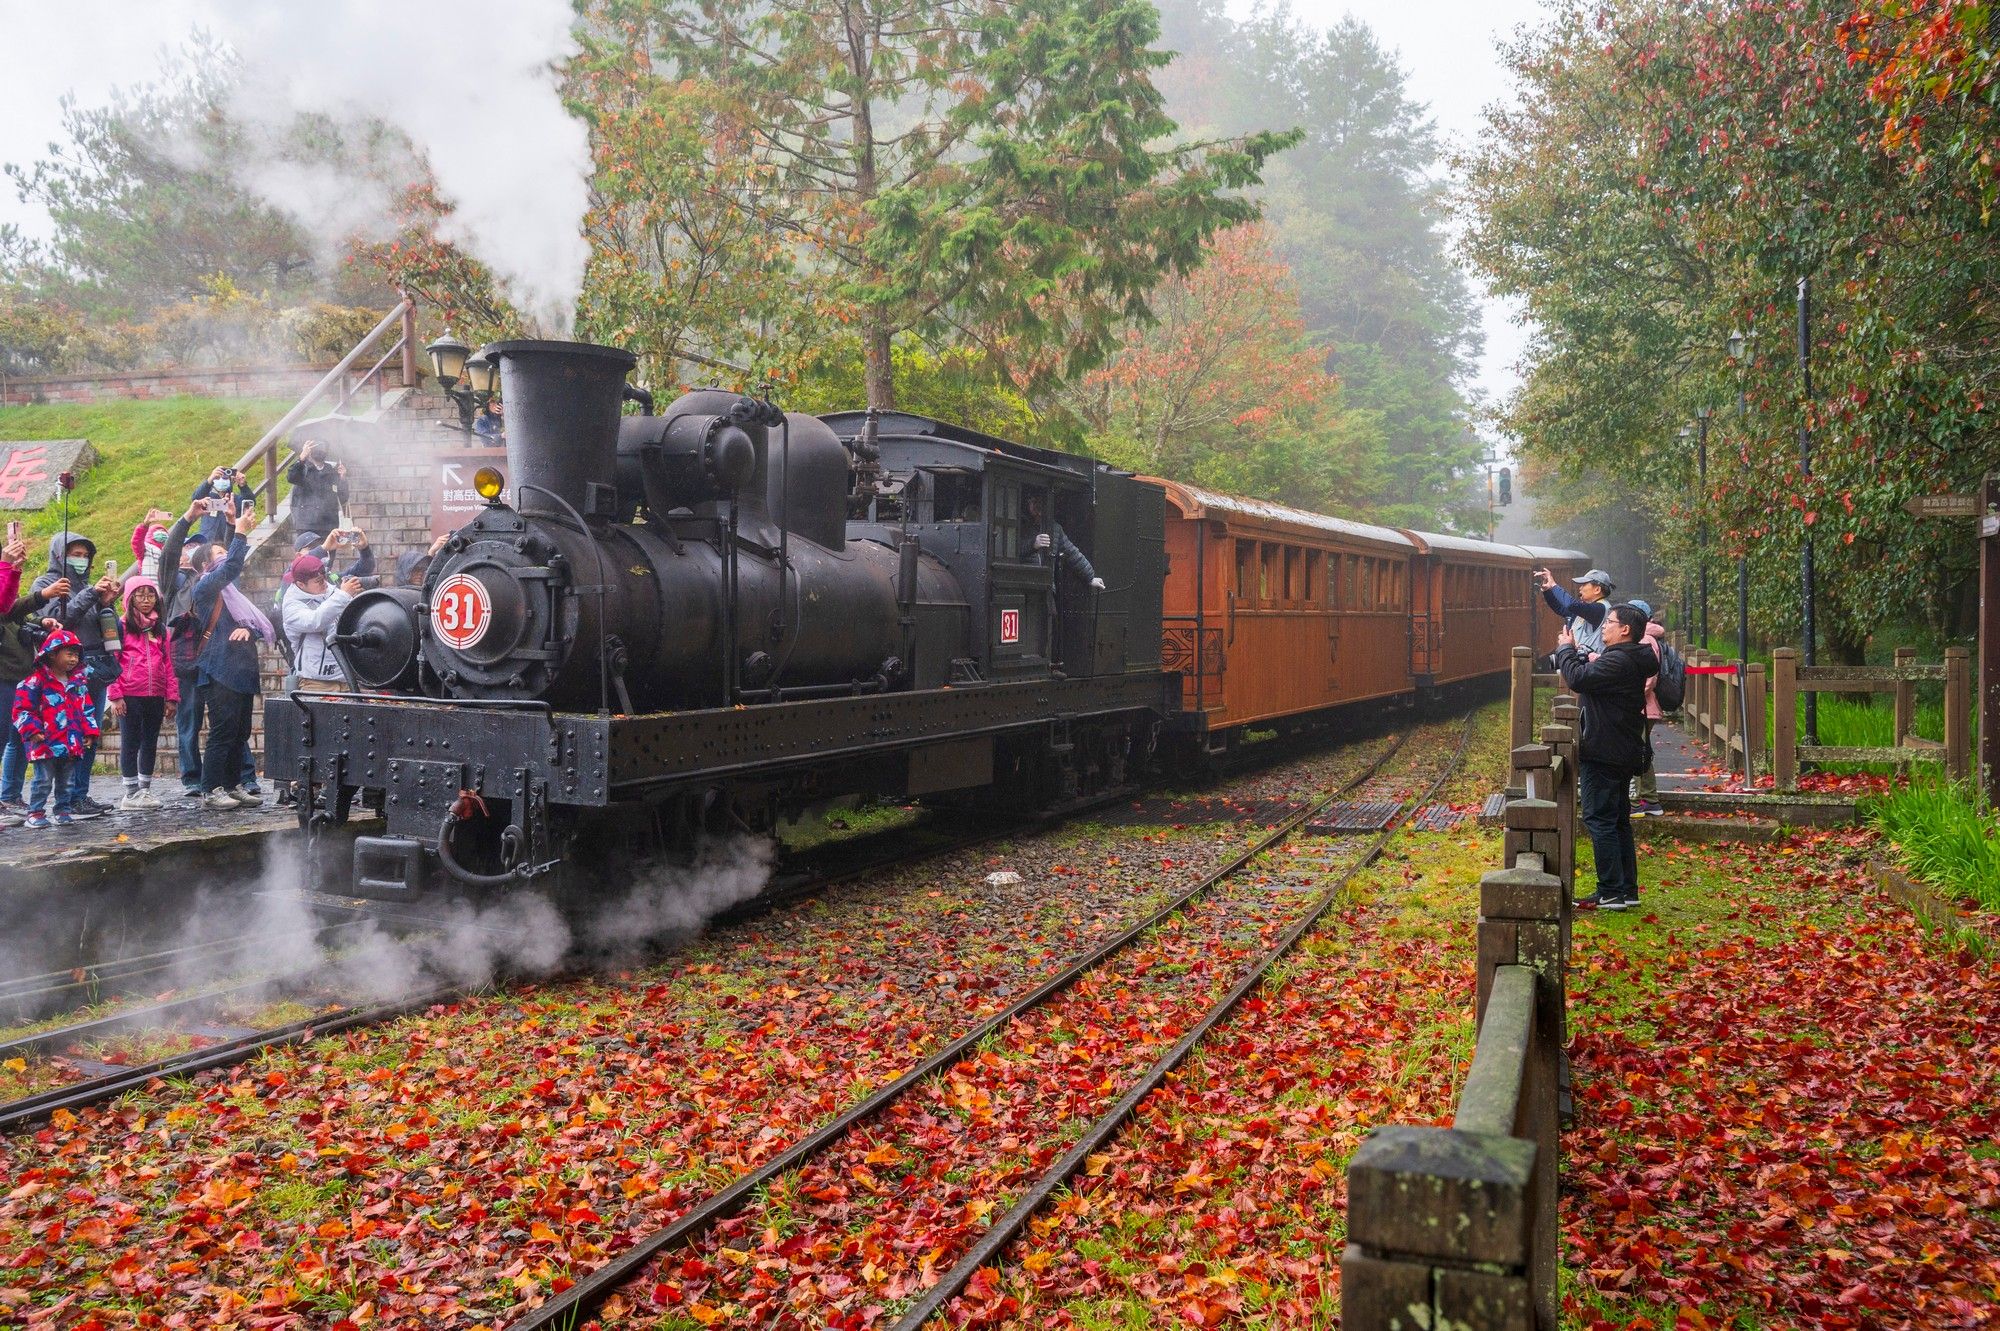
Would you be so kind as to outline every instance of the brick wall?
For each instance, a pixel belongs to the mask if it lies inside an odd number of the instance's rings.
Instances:
[[[76,376],[0,379],[0,406],[156,399],[183,396],[222,398],[302,398],[332,366],[327,365],[257,366],[198,368]],[[400,364],[393,360],[382,368],[386,387],[401,386]],[[357,380],[367,367],[366,363],[352,374]]]
[[[360,426],[340,445],[348,468],[351,500],[343,521],[366,532],[377,555],[378,569],[391,573],[398,553],[429,546],[431,501],[439,452],[461,446],[464,437],[456,431],[456,409],[441,393],[413,392],[371,427]],[[259,529],[242,581],[243,589],[267,615],[284,572],[294,556],[292,528],[288,504]],[[285,664],[273,646],[264,652],[263,685],[267,696],[280,694],[283,686]],[[171,782],[176,771],[171,729],[162,738],[155,780]],[[114,727],[107,737],[101,761],[116,762],[117,741]],[[262,755],[262,715],[257,709],[251,746]],[[454,429],[440,428],[438,421],[452,421]]]

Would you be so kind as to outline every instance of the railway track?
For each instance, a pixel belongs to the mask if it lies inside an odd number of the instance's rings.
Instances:
[[[1324,811],[1376,786],[1381,772],[1407,747],[1407,733],[1341,788],[1300,809],[1143,920],[1106,941],[873,1094],[659,1230],[645,1236],[615,1258],[510,1324],[509,1331],[542,1331],[576,1326],[663,1255],[695,1245],[756,1203],[776,1178],[806,1167],[852,1139],[916,1089],[952,1069],[1017,1020],[1051,1003],[1131,946],[1256,863]],[[1425,781],[1424,794],[1413,800],[1397,795],[1394,815],[1354,851],[1331,884],[1316,894],[1268,950],[1264,950],[1202,1018],[1146,1069],[1129,1088],[966,1252],[950,1272],[912,1305],[896,1325],[914,1331],[955,1297],[975,1272],[1010,1242],[1043,1203],[1118,1131],[1134,1110],[1260,982],[1341,897],[1354,876],[1379,856],[1407,814],[1427,803],[1459,767],[1473,730],[1468,717],[1448,761]]]
[[[160,1081],[230,1067],[271,1049],[381,1023],[471,996],[472,988],[442,984],[387,1002],[349,1002],[315,991],[311,978],[276,988],[268,975],[162,1000],[0,1041],[0,1067],[42,1060],[85,1075],[0,1103],[0,1135],[21,1131],[63,1111],[74,1112]],[[718,915],[710,924],[734,923],[762,916],[878,873],[1053,829],[1071,819],[1117,806],[1146,789],[1130,784],[1019,818],[976,820],[975,826],[911,853],[904,835],[891,832],[819,849],[777,876],[765,892]],[[309,931],[279,930],[167,949],[94,967],[84,981],[69,971],[15,981],[14,995],[93,982],[128,984],[190,965],[219,965],[256,947],[283,946],[309,936],[315,947],[333,944],[368,922],[420,930],[436,922],[420,914],[346,898],[308,894],[314,910],[348,915]],[[268,1027],[248,1027],[226,1018],[233,1002],[255,996],[260,1005],[303,996],[316,1009],[311,1016]],[[72,1052],[120,1037],[134,1043],[188,1038],[195,1047],[138,1063]],[[1299,756],[1303,746],[1278,741],[1232,763],[1231,775],[1258,770]],[[1269,801],[1235,810],[1240,817],[1297,819],[1298,811]],[[1396,751],[1391,749],[1367,769],[1371,774]],[[1194,808],[1207,813],[1205,798],[1195,797]]]

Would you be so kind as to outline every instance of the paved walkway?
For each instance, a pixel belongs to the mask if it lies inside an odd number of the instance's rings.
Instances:
[[[153,788],[163,807],[156,811],[111,814],[64,828],[31,831],[22,827],[0,828],[0,873],[18,872],[39,866],[106,855],[146,851],[183,842],[207,841],[234,833],[259,834],[297,825],[294,810],[276,808],[268,784],[263,807],[226,812],[208,810],[200,801],[183,798],[178,780],[171,779]],[[95,776],[91,795],[100,802],[115,805],[124,795],[122,783],[116,776]]]
[[[1741,790],[1740,774],[1733,772],[1698,746],[1674,722],[1662,721],[1654,727],[1652,736],[1655,758],[1655,769],[1661,791],[1690,792],[1732,790]]]

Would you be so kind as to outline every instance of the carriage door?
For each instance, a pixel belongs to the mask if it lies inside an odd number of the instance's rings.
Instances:
[[[1419,679],[1434,674],[1436,669],[1433,618],[1442,623],[1442,605],[1441,566],[1433,566],[1428,556],[1416,555],[1410,562],[1410,673]]]

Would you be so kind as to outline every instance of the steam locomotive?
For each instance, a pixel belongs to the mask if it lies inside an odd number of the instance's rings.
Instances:
[[[299,692],[266,702],[266,769],[300,784],[310,864],[320,886],[384,899],[440,889],[587,888],[651,862],[684,860],[707,835],[769,829],[782,814],[834,796],[866,794],[1028,809],[1117,787],[1170,759],[1204,760],[1254,731],[1321,724],[1359,703],[1375,710],[1506,677],[1513,644],[1530,641],[1537,612],[1531,568],[1588,568],[1582,552],[1521,548],[1383,528],[1199,490],[911,414],[869,411],[811,417],[744,395],[699,388],[663,408],[626,381],[636,358],[617,347],[525,339],[491,344],[507,406],[506,470],[476,478],[487,506],[448,539],[420,587],[369,590],[346,606],[331,642],[355,693]],[[330,852],[357,799],[382,812],[385,827],[352,840],[351,860]]]
[[[266,703],[267,769],[311,792],[299,805],[315,856],[358,797],[379,805],[387,826],[353,841],[351,875],[321,865],[322,881],[371,897],[409,896],[448,882],[482,890],[603,873],[686,853],[705,833],[768,829],[783,812],[835,795],[861,793],[1030,805],[1116,785],[1151,757],[1179,686],[1159,665],[1164,511],[1160,489],[1103,464],[893,412],[811,417],[718,389],[693,390],[661,410],[625,380],[636,359],[622,349],[549,340],[492,344],[508,409],[506,473],[479,476],[487,506],[444,544],[421,587],[374,589],[347,605],[331,643],[356,693],[298,693]],[[1093,555],[1102,593],[1057,567],[1055,525]]]

